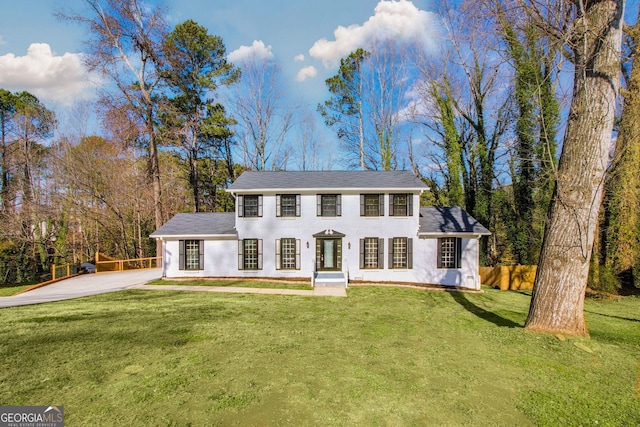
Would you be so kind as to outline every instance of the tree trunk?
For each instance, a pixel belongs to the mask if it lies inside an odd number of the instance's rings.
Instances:
[[[151,178],[153,190],[155,227],[158,229],[162,226],[164,222],[162,206],[161,182],[157,144],[155,136],[155,130],[153,120],[153,116],[151,111],[152,107],[149,107],[147,111],[147,130],[149,137],[149,173]],[[156,239],[156,257],[162,256],[162,243],[160,239]]]
[[[557,173],[555,190],[550,206],[531,304],[525,327],[530,330],[577,335],[588,335],[584,317],[584,300],[593,243],[596,230],[605,174],[609,160],[617,92],[619,88],[622,13],[624,0],[589,2],[574,22],[572,42],[575,65],[573,96]]]

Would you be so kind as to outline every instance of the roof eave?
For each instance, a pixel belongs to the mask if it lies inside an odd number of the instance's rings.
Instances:
[[[236,189],[226,189],[226,191],[233,195],[240,193],[247,193],[245,192],[257,193],[272,192],[276,193],[280,192],[285,193],[321,192],[334,191],[373,192],[398,192],[402,191],[413,192],[420,192],[429,191],[430,187],[401,187],[387,188],[379,187],[381,188],[369,187],[325,187],[303,188],[290,188],[258,188]]]
[[[148,237],[158,239],[191,239],[196,240],[203,239],[222,240],[227,239],[232,240],[237,238],[237,233],[227,234],[159,234],[153,233]]]
[[[464,237],[473,236],[488,236],[493,233],[487,232],[458,231],[454,232],[422,232],[418,231],[418,236],[431,237],[450,236],[448,237],[461,236],[466,236]]]

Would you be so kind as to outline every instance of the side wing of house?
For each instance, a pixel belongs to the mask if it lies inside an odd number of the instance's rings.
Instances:
[[[235,254],[237,235],[235,228],[235,216],[231,213],[182,213],[175,216],[160,228],[150,235],[150,237],[162,240],[162,259],[163,277],[177,278],[184,277],[218,277],[235,276],[237,272]]]
[[[420,245],[420,266],[416,273],[417,282],[438,284],[449,286],[458,286],[476,289],[480,288],[479,266],[480,238],[491,233],[460,207],[427,207],[420,209],[420,227],[418,233]]]

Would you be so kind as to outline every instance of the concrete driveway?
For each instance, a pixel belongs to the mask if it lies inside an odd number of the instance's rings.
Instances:
[[[82,275],[57,282],[16,296],[0,297],[0,308],[42,303],[71,299],[123,290],[161,278],[162,268],[148,269],[123,272],[88,274]]]

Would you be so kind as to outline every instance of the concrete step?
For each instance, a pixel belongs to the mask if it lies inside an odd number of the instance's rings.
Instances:
[[[314,272],[314,286],[327,286],[342,287],[346,287],[346,278],[343,272]]]

